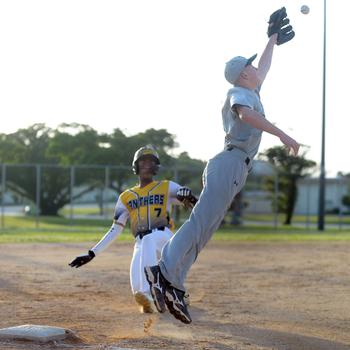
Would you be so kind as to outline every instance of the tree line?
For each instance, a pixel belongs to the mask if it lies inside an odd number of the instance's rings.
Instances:
[[[55,128],[51,128],[44,124],[40,123],[10,134],[0,134],[0,162],[8,164],[42,164],[40,199],[40,206],[39,210],[41,215],[58,215],[59,210],[71,201],[69,166],[89,165],[112,166],[119,168],[113,169],[107,186],[119,193],[123,191],[132,178],[136,179],[131,169],[132,161],[135,151],[139,148],[148,144],[155,145],[161,161],[163,178],[173,178],[172,168],[183,169],[191,169],[191,172],[179,172],[178,182],[192,186],[195,191],[200,191],[198,176],[193,177],[193,173],[199,174],[203,171],[205,164],[202,160],[192,159],[185,151],[176,157],[171,155],[172,151],[178,146],[174,136],[164,129],[151,129],[129,136],[117,128],[108,133],[101,133],[89,126],[75,123],[69,124],[62,124]],[[6,174],[6,187],[14,193],[36,203],[36,172],[34,167],[23,168],[7,167]],[[73,200],[94,189],[103,188],[105,184],[104,177],[98,169],[87,168],[85,172],[81,170],[74,180],[75,188],[83,188],[73,194]]]
[[[44,124],[38,123],[27,128],[8,134],[0,134],[0,162],[8,164],[41,164],[45,170],[41,174],[40,206],[39,210],[41,215],[58,215],[59,210],[71,201],[80,197],[85,193],[94,189],[104,188],[106,184],[104,177],[98,169],[89,169],[80,172],[74,180],[74,186],[82,188],[72,196],[70,189],[71,174],[67,170],[69,166],[89,165],[112,166],[118,166],[117,170],[111,172],[107,186],[119,193],[126,189],[132,178],[136,179],[131,170],[132,159],[136,150],[144,145],[151,144],[155,146],[159,154],[162,167],[162,178],[174,179],[174,169],[184,170],[177,173],[176,181],[182,184],[190,186],[198,195],[201,190],[201,175],[206,163],[190,157],[186,151],[175,157],[171,155],[178,145],[175,136],[164,129],[151,129],[129,136],[117,127],[109,133],[101,133],[87,125],[75,123],[62,124],[55,128],[51,128]],[[273,204],[282,213],[286,213],[285,224],[291,223],[297,196],[297,181],[301,178],[307,176],[316,163],[307,159],[305,153],[297,157],[288,156],[283,147],[277,146],[269,149],[260,155],[275,167],[278,174],[279,188],[278,202]],[[6,175],[6,187],[14,193],[35,203],[36,199],[35,179],[36,175],[34,167],[19,171],[16,167],[8,167]],[[264,185],[268,191],[274,192],[274,178],[267,178]]]

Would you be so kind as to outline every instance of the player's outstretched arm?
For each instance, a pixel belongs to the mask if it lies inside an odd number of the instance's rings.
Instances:
[[[124,224],[118,221],[115,220],[110,228],[102,238],[91,250],[97,255],[103,251],[120,235],[124,228]]]
[[[271,66],[274,47],[277,41],[277,34],[273,34],[269,39],[269,40],[263,52],[259,61],[257,70],[257,74],[260,84],[261,85],[265,79],[269,70]]]
[[[236,109],[239,116],[242,121],[247,124],[255,128],[269,133],[279,138],[284,145],[289,149],[287,150],[292,150],[295,156],[298,154],[300,145],[297,141],[292,138],[280,129],[274,125],[257,112],[247,107],[243,106],[237,106]]]
[[[271,14],[269,19],[267,33],[269,40],[266,47],[263,52],[259,61],[257,74],[261,85],[265,79],[268,72],[271,66],[272,58],[273,51],[275,44],[281,45],[293,39],[295,35],[293,28],[290,24],[290,20],[287,16],[286,8],[282,7]]]

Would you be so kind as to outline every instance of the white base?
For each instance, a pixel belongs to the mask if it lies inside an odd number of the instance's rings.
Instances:
[[[72,331],[63,328],[38,325],[23,325],[19,326],[0,329],[0,339],[16,339],[36,341],[43,342],[47,342],[55,340],[61,340],[66,338],[70,335],[74,335]]]

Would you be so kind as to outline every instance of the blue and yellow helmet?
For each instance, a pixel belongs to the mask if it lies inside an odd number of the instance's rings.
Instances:
[[[139,173],[138,165],[138,161],[144,156],[150,156],[154,157],[156,162],[156,166],[153,172],[155,174],[154,175],[158,172],[160,164],[159,156],[157,152],[152,145],[147,145],[140,148],[135,152],[132,164],[132,168],[134,173],[137,174]]]

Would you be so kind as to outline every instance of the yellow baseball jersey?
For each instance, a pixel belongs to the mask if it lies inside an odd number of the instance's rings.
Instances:
[[[142,188],[138,185],[125,191],[120,194],[116,208],[114,219],[118,221],[126,219],[125,214],[126,209],[130,220],[131,231],[135,237],[138,232],[143,232],[152,229],[164,226],[171,227],[169,212],[172,204],[180,204],[176,199],[176,192],[181,186],[171,181],[163,180],[161,181],[154,181]]]

